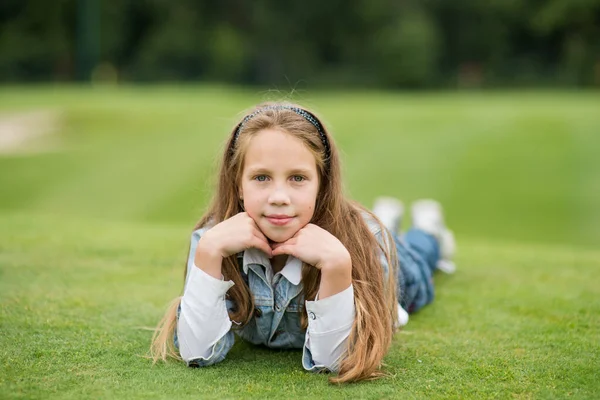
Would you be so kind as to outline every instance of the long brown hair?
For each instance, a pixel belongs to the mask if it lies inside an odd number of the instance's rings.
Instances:
[[[236,125],[224,149],[216,192],[208,211],[195,227],[197,229],[210,223],[219,223],[243,211],[239,198],[239,181],[243,170],[245,153],[250,138],[263,129],[277,129],[301,139],[315,156],[320,177],[320,186],[312,222],[334,235],[349,251],[352,261],[352,280],[355,298],[356,315],[348,341],[348,347],[339,364],[339,374],[329,380],[336,383],[373,379],[384,374],[381,370],[382,360],[390,346],[397,319],[397,304],[396,281],[397,259],[392,240],[387,231],[381,227],[384,245],[380,244],[365,222],[364,213],[377,220],[369,211],[344,196],[342,185],[340,161],[338,151],[322,123],[317,119],[322,129],[320,134],[315,125],[288,108],[300,106],[287,103],[269,103],[260,105],[248,114],[261,110],[246,121],[240,129],[240,124]],[[230,314],[230,318],[244,325],[253,318],[254,300],[249,288],[242,278],[235,255],[223,260],[222,273],[225,279],[236,283],[228,291],[229,298],[235,304],[235,308]],[[152,342],[151,353],[155,361],[169,357],[180,358],[173,346],[173,335],[176,324],[176,311],[180,301],[180,296],[174,300],[156,329]],[[313,300],[318,292],[321,271],[305,263],[302,268],[303,295],[305,300]],[[382,253],[389,266],[389,273],[385,275],[381,265]],[[306,330],[308,323],[305,311],[301,318],[302,325]],[[330,149],[325,148],[321,135],[325,135]]]

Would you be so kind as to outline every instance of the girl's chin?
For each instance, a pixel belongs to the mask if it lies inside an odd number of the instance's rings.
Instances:
[[[269,244],[273,244],[285,242],[286,241],[292,237],[293,237],[293,233],[292,235],[265,235],[269,241]]]
[[[297,231],[274,232],[264,232],[263,230],[263,232],[271,244],[277,243],[281,243],[286,241],[293,237],[296,233]]]

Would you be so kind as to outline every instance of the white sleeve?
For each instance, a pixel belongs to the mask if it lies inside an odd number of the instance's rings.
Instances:
[[[306,346],[310,352],[315,366],[324,367],[332,371],[338,371],[340,358],[346,350],[346,345],[355,317],[355,310],[353,286],[351,284],[346,290],[322,300],[306,301],[306,308],[308,316],[308,327],[306,335]]]
[[[216,342],[229,332],[232,324],[228,316],[225,299],[226,291],[235,284],[231,281],[225,281],[214,278],[195,266],[190,271],[182,299],[180,314],[177,325],[177,331],[180,355],[186,361],[202,357],[206,358],[210,356],[212,348]]]

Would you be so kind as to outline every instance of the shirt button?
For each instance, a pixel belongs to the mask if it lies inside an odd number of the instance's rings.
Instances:
[[[315,316],[314,312],[309,312],[309,315],[310,319],[315,320],[316,318],[316,314]]]
[[[276,305],[275,309],[276,309],[277,312],[280,312],[281,310],[281,306],[280,305]]]

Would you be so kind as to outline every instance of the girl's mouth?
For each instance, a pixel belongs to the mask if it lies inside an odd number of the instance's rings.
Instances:
[[[293,217],[285,215],[270,215],[265,217],[272,225],[280,226],[283,226],[287,224],[292,221]]]

